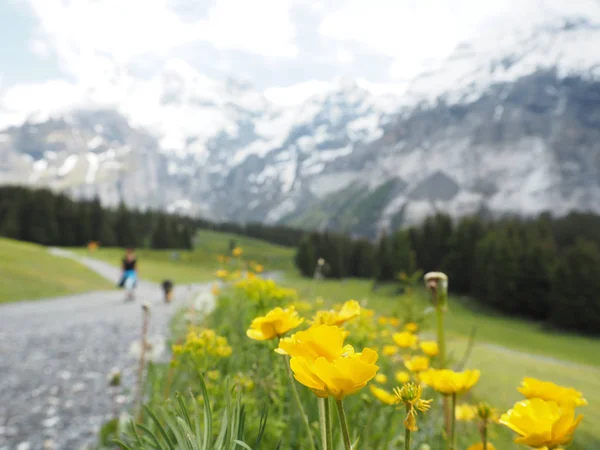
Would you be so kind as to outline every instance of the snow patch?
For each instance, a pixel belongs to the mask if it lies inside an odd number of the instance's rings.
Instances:
[[[88,149],[93,150],[94,150],[104,143],[104,139],[100,136],[94,136],[94,137],[89,140],[88,139],[87,145]]]
[[[87,153],[86,157],[88,162],[88,166],[85,177],[85,184],[93,184],[96,180],[96,175],[98,171],[99,167],[99,156],[94,153]]]

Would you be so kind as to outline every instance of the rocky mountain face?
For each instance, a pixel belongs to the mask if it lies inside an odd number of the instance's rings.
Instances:
[[[107,205],[122,200],[144,208],[149,206],[228,220],[277,222],[312,228],[329,227],[373,236],[387,228],[417,222],[430,213],[443,210],[456,216],[477,212],[534,214],[546,210],[560,215],[574,209],[600,211],[600,57],[589,49],[600,48],[600,25],[580,17],[545,23],[503,45],[484,40],[461,46],[441,66],[412,80],[402,96],[376,96],[359,83],[338,79],[330,88],[293,107],[279,108],[250,86],[230,80],[211,81],[180,61],[171,62],[157,78],[137,83],[116,109],[78,109],[49,120],[32,121],[0,131],[0,183],[24,183],[66,190],[77,196],[99,195]]]

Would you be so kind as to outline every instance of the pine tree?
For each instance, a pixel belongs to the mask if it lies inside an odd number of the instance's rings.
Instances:
[[[132,215],[123,202],[121,202],[116,212],[115,227],[116,243],[121,247],[136,247],[138,241],[134,230],[134,226],[132,222]]]
[[[171,248],[170,232],[165,215],[161,214],[158,217],[157,223],[151,238],[151,248],[156,249],[166,249]]]
[[[551,322],[557,326],[587,333],[600,334],[600,251],[595,243],[584,239],[578,239],[575,244],[567,249],[560,259],[554,279],[551,302],[553,306],[551,317]]]
[[[375,277],[377,281],[389,281],[394,279],[396,274],[394,270],[393,251],[390,239],[388,238],[387,234],[383,234],[378,243],[375,255],[376,266]]]
[[[313,241],[310,236],[305,236],[298,245],[295,257],[295,264],[303,276],[312,277],[316,266],[316,254]]]
[[[351,246],[350,266],[349,275],[361,278],[371,278],[374,276],[376,267],[375,256],[375,250],[372,243],[365,239],[360,239],[353,242]]]

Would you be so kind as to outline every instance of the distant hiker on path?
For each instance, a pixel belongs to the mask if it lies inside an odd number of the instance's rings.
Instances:
[[[165,280],[162,282],[162,286],[164,294],[164,299],[166,303],[170,303],[172,299],[173,291],[173,282],[170,280]]]
[[[137,259],[134,251],[132,248],[128,248],[122,261],[122,274],[121,279],[119,283],[119,287],[124,287],[126,290],[126,300],[134,300],[134,289],[137,284],[137,271],[136,267]]]

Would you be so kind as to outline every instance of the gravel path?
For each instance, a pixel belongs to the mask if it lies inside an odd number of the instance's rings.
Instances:
[[[199,295],[208,308],[211,297],[205,294],[210,289],[207,284],[176,287],[173,303],[168,305],[163,302],[160,287],[147,281],[138,284],[136,302],[125,303],[123,291],[96,292],[48,300],[14,303],[0,306],[0,450],[76,450],[83,449],[96,442],[96,433],[103,422],[113,417],[114,402],[107,388],[107,377],[112,368],[121,369],[123,384],[115,398],[120,410],[126,410],[130,402],[134,384],[136,359],[131,345],[139,341],[141,332],[141,302],[146,300],[151,306],[150,339],[157,354],[164,348],[164,338],[172,313]],[[75,259],[115,282],[119,275],[119,270],[103,262],[88,258],[83,258],[62,250],[52,249],[54,254]]]

